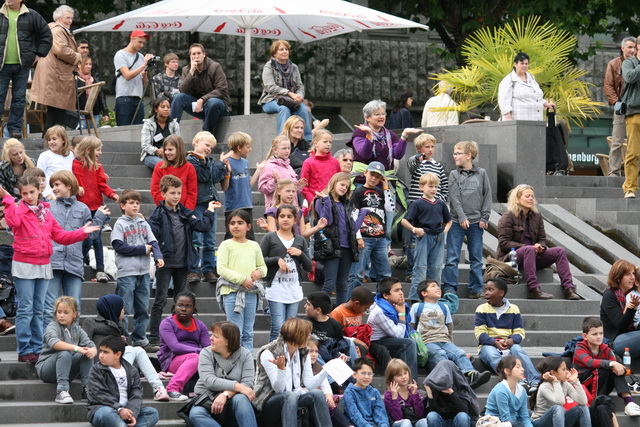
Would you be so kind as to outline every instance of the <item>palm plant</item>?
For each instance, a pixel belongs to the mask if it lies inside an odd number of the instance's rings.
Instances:
[[[550,22],[540,23],[540,17],[531,16],[527,18],[520,18],[503,27],[483,28],[472,34],[465,42],[462,48],[462,55],[467,65],[457,69],[434,74],[429,79],[445,81],[446,87],[436,87],[437,93],[442,93],[449,85],[453,90],[451,97],[458,103],[457,107],[441,107],[433,110],[463,112],[488,105],[497,106],[498,87],[502,79],[513,70],[513,59],[518,52],[525,52],[531,57],[528,71],[533,74],[545,94],[545,98],[554,100],[557,106],[559,119],[563,117],[582,128],[584,119],[593,119],[601,112],[599,107],[605,105],[591,100],[589,88],[592,84],[579,80],[587,71],[576,68],[568,57],[575,48],[576,40],[569,32],[559,30]]]

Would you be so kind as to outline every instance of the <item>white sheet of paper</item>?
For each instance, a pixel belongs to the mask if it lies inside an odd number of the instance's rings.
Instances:
[[[352,376],[354,372],[342,359],[337,358],[328,362],[323,366],[323,370],[324,370],[335,380],[337,384],[343,384],[348,378]]]

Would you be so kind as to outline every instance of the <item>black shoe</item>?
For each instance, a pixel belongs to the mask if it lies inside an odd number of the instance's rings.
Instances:
[[[81,396],[81,400],[88,400],[87,397],[86,387],[83,387],[82,390]]]
[[[21,139],[23,136],[21,132],[11,132],[10,134],[10,138]]]
[[[528,395],[531,396],[538,390],[538,384],[536,383],[532,384],[530,384],[528,389],[527,392]]]
[[[474,370],[467,373],[468,380],[470,385],[472,389],[476,389],[489,381],[491,377],[491,373],[489,371],[485,371],[481,373]]]
[[[470,292],[469,291],[468,298],[473,299],[479,299],[483,298],[483,294],[482,293]]]

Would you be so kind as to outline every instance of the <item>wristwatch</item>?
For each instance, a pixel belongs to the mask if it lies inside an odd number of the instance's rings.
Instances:
[[[225,390],[222,394],[227,398],[228,401],[230,397],[228,392],[226,391]]]

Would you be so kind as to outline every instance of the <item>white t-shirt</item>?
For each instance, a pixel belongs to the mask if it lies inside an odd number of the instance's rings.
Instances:
[[[121,75],[116,79],[116,97],[127,96],[141,97],[143,93],[143,79],[142,74],[139,74],[130,80],[128,80]],[[141,66],[144,60],[144,56],[138,52],[131,54],[123,50],[119,50],[114,57],[114,64],[116,72],[123,67],[127,67],[131,70],[135,70]]]
[[[295,303],[301,301],[303,296],[302,288],[299,282],[299,277],[295,261],[288,253],[283,259],[287,265],[289,271],[285,273],[278,270],[270,286],[266,290],[266,300],[286,304]],[[278,236],[283,245],[288,249],[293,245],[294,239],[288,240],[284,240],[282,237]]]
[[[640,324],[640,310],[637,310],[634,316],[633,324],[636,329],[637,329]],[[640,297],[640,293],[636,290],[633,290],[627,294],[626,296],[626,300],[628,303],[631,299],[632,295]]]
[[[126,372],[123,366],[118,369],[114,368],[110,366],[109,368],[116,380],[118,386],[120,398],[119,399],[119,403],[120,407],[126,407],[128,400],[128,391],[127,393],[128,386]]]

